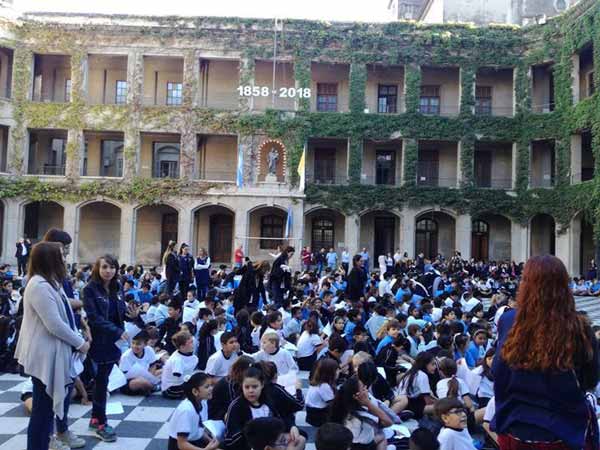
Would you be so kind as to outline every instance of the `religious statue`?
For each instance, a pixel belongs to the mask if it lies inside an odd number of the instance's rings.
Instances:
[[[278,150],[274,147],[273,146],[267,155],[268,170],[268,174],[271,174],[276,175],[277,171],[277,163],[279,158],[279,154]]]

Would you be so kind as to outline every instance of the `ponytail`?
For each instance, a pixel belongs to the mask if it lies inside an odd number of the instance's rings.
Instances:
[[[444,378],[450,378],[448,381],[448,386],[447,397],[452,398],[458,397],[459,391],[459,382],[456,376],[457,372],[457,364],[453,359],[449,358],[443,358],[439,364],[439,369]]]
[[[456,375],[452,375],[452,376],[448,382],[448,385],[447,398],[457,398],[459,393],[459,383],[457,377],[456,379]]]

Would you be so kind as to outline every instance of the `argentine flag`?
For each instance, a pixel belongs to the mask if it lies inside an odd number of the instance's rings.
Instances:
[[[238,148],[237,166],[236,183],[237,187],[240,188],[243,186],[243,148],[241,144],[237,146],[239,147]]]
[[[290,236],[292,232],[293,222],[292,210],[291,205],[289,208],[288,206],[287,217],[285,232],[285,237],[287,240]]]

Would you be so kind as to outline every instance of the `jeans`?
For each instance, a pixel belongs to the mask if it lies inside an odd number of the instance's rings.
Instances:
[[[32,394],[32,410],[27,432],[27,450],[48,450],[49,446],[50,435],[52,435],[54,414],[53,409],[53,400],[46,392],[46,388],[42,381],[32,376],[33,387]]]
[[[92,418],[98,419],[100,424],[106,424],[106,418],[107,389],[109,376],[112,370],[114,363],[98,363],[97,368],[94,387],[93,396]]]

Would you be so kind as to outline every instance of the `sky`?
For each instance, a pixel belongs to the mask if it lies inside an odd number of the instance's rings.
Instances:
[[[121,14],[202,16],[228,16],[274,18],[291,18],[339,21],[385,22],[391,20],[391,13],[387,8],[389,0],[226,0],[83,0],[13,0],[15,9],[20,12],[31,11]]]

